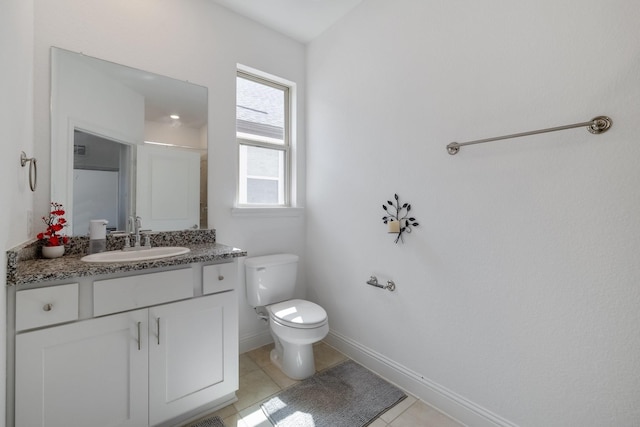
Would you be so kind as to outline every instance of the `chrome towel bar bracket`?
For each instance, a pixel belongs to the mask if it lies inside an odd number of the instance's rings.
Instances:
[[[453,142],[447,145],[447,150],[450,155],[454,155],[458,153],[463,146],[477,144],[494,141],[514,138],[538,134],[563,130],[581,127],[586,127],[589,132],[593,134],[600,134],[606,132],[612,125],[612,120],[606,116],[597,116],[590,121],[555,127],[519,133],[496,137],[464,142],[463,143]]]

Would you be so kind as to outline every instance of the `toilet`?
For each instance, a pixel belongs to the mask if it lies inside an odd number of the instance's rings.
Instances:
[[[248,302],[256,311],[261,318],[268,320],[270,331],[275,343],[275,347],[270,354],[271,361],[288,377],[298,380],[309,377],[315,373],[313,344],[323,339],[329,331],[327,313],[322,307],[312,302],[301,299],[293,299],[297,274],[298,256],[293,254],[277,254],[247,258],[244,263],[247,298]]]

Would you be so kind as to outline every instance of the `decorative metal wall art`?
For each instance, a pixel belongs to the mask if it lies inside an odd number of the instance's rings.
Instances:
[[[382,217],[383,223],[388,225],[388,233],[398,233],[395,241],[396,245],[400,241],[404,243],[403,236],[403,232],[411,233],[413,227],[418,226],[419,224],[414,217],[409,217],[409,213],[411,210],[411,206],[408,202],[401,205],[398,194],[394,194],[395,203],[389,200],[381,207],[389,214]]]

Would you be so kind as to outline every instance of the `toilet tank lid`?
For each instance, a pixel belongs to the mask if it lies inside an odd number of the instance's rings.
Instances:
[[[244,262],[245,267],[252,268],[266,267],[278,265],[297,262],[299,258],[296,254],[276,254],[270,255],[246,258]]]

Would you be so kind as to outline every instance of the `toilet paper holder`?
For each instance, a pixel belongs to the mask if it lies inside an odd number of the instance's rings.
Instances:
[[[383,284],[378,283],[378,280],[376,276],[370,276],[370,278],[366,283],[366,284],[380,288],[388,290],[392,292],[395,291],[396,287],[395,283],[391,280],[387,281],[386,285],[381,285]]]

